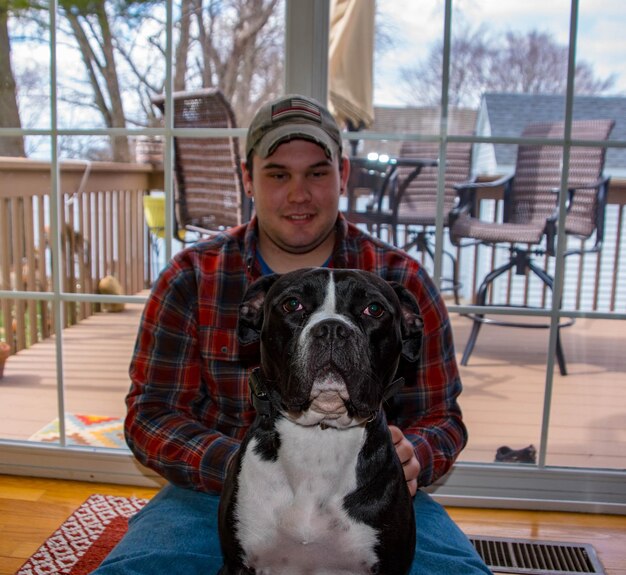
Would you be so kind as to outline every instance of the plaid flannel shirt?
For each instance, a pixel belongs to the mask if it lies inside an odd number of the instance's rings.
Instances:
[[[177,485],[204,491],[220,492],[228,466],[255,414],[250,401],[248,374],[259,363],[258,349],[239,348],[236,333],[238,308],[247,286],[262,274],[256,258],[256,224],[254,220],[206,241],[202,241],[176,254],[155,283],[142,316],[130,369],[131,387],[127,397],[126,438],[129,446],[139,461]],[[415,364],[400,364],[405,386],[396,396],[388,413],[389,420],[400,427],[414,446],[421,470],[418,480],[420,486],[427,486],[447,472],[466,443],[467,437],[457,400],[461,387],[448,314],[440,294],[423,268],[408,255],[366,234],[339,215],[337,223],[336,245],[328,267],[370,270],[387,280],[402,283],[416,296],[424,322],[422,360]]]

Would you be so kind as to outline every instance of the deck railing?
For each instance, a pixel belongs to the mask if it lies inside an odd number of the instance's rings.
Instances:
[[[143,215],[142,198],[152,186],[153,169],[149,165],[96,162],[61,162],[59,178],[60,200],[58,206],[60,225],[53,222],[52,188],[53,176],[50,163],[18,158],[0,158],[0,290],[53,292],[52,274],[54,254],[60,253],[60,290],[66,293],[97,294],[100,280],[107,275],[114,276],[121,284],[124,294],[135,294],[147,286],[150,278],[148,246],[148,235]],[[50,336],[54,329],[49,300],[1,298],[0,303],[0,324],[2,339],[11,345],[14,352]],[[63,325],[71,325],[99,310],[99,304],[87,302],[69,302],[64,305]],[[52,232],[56,229],[60,244],[57,253]]]
[[[63,293],[97,294],[99,281],[108,274],[120,281],[124,294],[135,294],[148,286],[152,277],[149,238],[143,211],[143,196],[152,189],[162,189],[163,173],[149,165],[70,161],[61,163],[59,178],[61,224],[58,236],[60,243],[60,288]],[[0,158],[0,289],[35,292],[52,292],[52,259],[55,253],[51,230],[59,228],[52,225],[51,214],[55,212],[51,203],[52,173],[50,164],[26,159]],[[567,258],[563,306],[565,310],[623,311],[626,301],[626,247],[624,242],[626,179],[613,179],[609,189],[604,244],[601,253]],[[54,326],[49,299],[2,297],[0,301],[0,339],[11,343],[13,353],[50,336]],[[470,304],[478,284],[506,255],[482,246],[457,250],[451,247],[445,233],[446,247],[456,251],[465,300]],[[508,275],[501,282],[491,301],[503,304],[548,306],[550,294],[532,278]],[[65,302],[63,325],[71,325],[100,309],[99,303],[81,302]],[[481,209],[496,219],[501,209],[501,190],[481,191]],[[545,267],[553,271],[555,258],[545,257]],[[570,239],[571,247],[580,245],[576,239]],[[452,275],[444,266],[443,275]]]

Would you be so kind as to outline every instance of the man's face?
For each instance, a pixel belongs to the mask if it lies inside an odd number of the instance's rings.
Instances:
[[[247,193],[254,198],[256,212],[258,219],[261,244],[273,243],[272,249],[295,254],[309,253],[329,241],[337,217],[339,198],[347,180],[349,169],[348,164],[340,174],[339,165],[341,158],[330,161],[321,146],[306,140],[292,140],[278,146],[272,155],[264,159],[254,156],[252,177],[244,168],[244,183]]]

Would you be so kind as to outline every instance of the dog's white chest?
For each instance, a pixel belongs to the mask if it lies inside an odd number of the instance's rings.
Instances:
[[[278,461],[265,461],[254,452],[255,440],[252,440],[243,456],[236,514],[240,542],[245,553],[247,565],[264,574],[297,575],[301,574],[334,575],[368,573],[377,560],[374,550],[377,540],[376,530],[349,517],[343,509],[343,498],[355,489],[357,457],[364,440],[364,430],[361,426],[340,430],[301,426],[282,418],[277,424],[281,440]]]

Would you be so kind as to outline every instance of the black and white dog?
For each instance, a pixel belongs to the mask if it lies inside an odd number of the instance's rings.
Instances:
[[[262,278],[250,286],[240,307],[238,334],[242,345],[260,341],[261,367],[250,379],[257,415],[228,474],[219,510],[219,531],[224,558],[221,574],[314,575],[380,574],[397,575],[408,573],[415,547],[415,523],[410,494],[390,436],[382,404],[398,384],[393,380],[402,354],[408,361],[417,361],[421,347],[422,324],[416,300],[403,286],[388,283],[370,272],[316,268]]]

